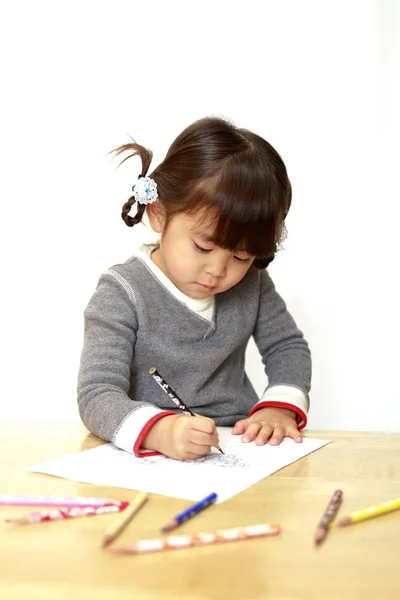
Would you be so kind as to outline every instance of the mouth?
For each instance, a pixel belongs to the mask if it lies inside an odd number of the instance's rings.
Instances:
[[[199,283],[197,283],[197,286],[203,291],[207,292],[211,292],[215,290],[216,288],[216,286],[209,286]]]

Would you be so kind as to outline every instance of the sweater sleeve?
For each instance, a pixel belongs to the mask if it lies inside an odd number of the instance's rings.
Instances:
[[[163,411],[152,405],[129,397],[131,363],[136,340],[137,324],[134,292],[127,282],[116,271],[109,271],[100,278],[97,288],[84,313],[84,341],[78,378],[78,403],[81,419],[89,431],[106,441],[110,441],[121,448],[140,455],[140,443],[152,425],[160,418],[172,413]]]
[[[290,408],[296,412],[298,425],[300,429],[306,425],[309,402],[308,394],[311,384],[311,357],[308,345],[292,317],[287,310],[285,303],[277,292],[271,279],[266,271],[262,271],[260,279],[260,298],[259,309],[255,328],[253,333],[255,342],[260,352],[268,380],[268,386],[263,395],[262,399],[255,405],[250,414],[261,408],[268,406]]]

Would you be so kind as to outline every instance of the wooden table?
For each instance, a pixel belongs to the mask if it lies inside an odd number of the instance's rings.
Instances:
[[[207,547],[138,556],[119,556],[107,554],[99,545],[104,529],[116,515],[111,515],[26,526],[0,524],[0,596],[2,600],[142,600],[256,600],[260,599],[283,600],[400,600],[400,511],[344,529],[333,531],[322,547],[314,548],[313,540],[315,527],[333,491],[340,487],[344,493],[341,514],[400,496],[400,434],[333,432],[312,431],[308,436],[334,440],[331,444],[287,467],[229,500],[204,512],[181,527],[180,533],[266,522],[279,522],[283,529],[282,536]],[[102,443],[79,423],[24,423],[0,424],[0,457],[1,491],[5,493],[80,495],[95,495],[123,499],[133,499],[134,491],[75,482],[25,471],[25,467],[46,459],[95,447]],[[140,537],[153,537],[158,527],[188,505],[187,501],[152,495],[147,505],[123,533],[118,542],[129,543]],[[30,511],[24,507],[0,507],[1,517],[21,515]]]

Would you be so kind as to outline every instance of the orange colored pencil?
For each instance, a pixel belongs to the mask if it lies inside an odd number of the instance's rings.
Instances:
[[[237,527],[232,529],[220,530],[213,532],[202,532],[192,535],[173,535],[162,538],[148,539],[138,540],[135,545],[124,547],[109,547],[107,551],[118,554],[139,554],[156,552],[164,550],[180,549],[221,543],[238,541],[260,537],[280,535],[281,530],[280,526],[275,524],[260,524],[244,527]]]

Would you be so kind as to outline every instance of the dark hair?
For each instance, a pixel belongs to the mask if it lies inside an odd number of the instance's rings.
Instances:
[[[238,128],[227,120],[217,117],[207,117],[193,123],[180,134],[171,145],[164,160],[150,175],[157,183],[158,197],[166,212],[167,221],[178,213],[192,213],[200,209],[205,209],[205,216],[211,228],[212,241],[217,245],[232,250],[243,250],[256,257],[254,264],[257,268],[265,268],[273,259],[285,230],[284,221],[291,204],[291,186],[283,160],[268,142],[253,132]],[[146,175],[152,159],[152,152],[133,142],[119,147],[113,151],[114,155],[131,152],[122,162],[137,154],[142,160],[142,175]],[[140,222],[145,210],[145,204],[139,204],[137,214],[133,217],[127,215],[136,199],[132,195],[122,208],[122,218],[129,227]]]

